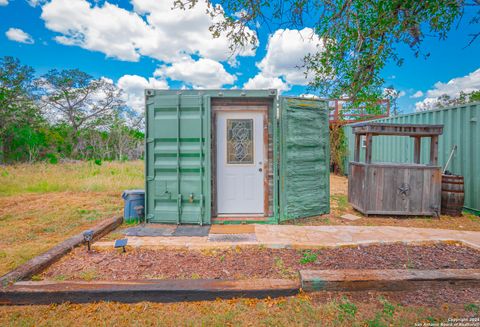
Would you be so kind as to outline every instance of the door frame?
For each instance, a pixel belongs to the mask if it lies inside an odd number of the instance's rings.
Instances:
[[[269,135],[268,131],[269,119],[269,104],[253,104],[250,102],[238,101],[238,102],[219,104],[212,104],[212,113],[211,117],[212,121],[211,136],[211,143],[212,193],[212,218],[218,217],[218,212],[217,205],[218,201],[217,192],[217,128],[217,112],[260,112],[263,116],[263,168],[264,174],[263,183],[264,195],[263,193],[264,200],[263,217],[269,217],[269,211],[269,157],[268,153],[269,147]],[[233,215],[239,218],[239,216],[246,217],[253,216],[249,214]]]

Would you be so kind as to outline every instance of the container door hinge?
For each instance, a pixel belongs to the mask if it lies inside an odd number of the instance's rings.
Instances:
[[[155,176],[147,176],[147,181],[153,181],[155,178]]]
[[[155,140],[152,138],[147,138],[146,141],[146,143],[151,143]]]
[[[204,195],[202,194],[200,194],[199,198],[200,210],[199,223],[201,227],[203,224],[203,218],[205,210],[204,209]]]
[[[181,223],[181,219],[180,219],[182,211],[182,195],[180,194],[178,194],[177,199],[177,224],[179,225]]]
[[[147,223],[151,221],[154,217],[153,214],[148,214],[145,219],[146,224]]]

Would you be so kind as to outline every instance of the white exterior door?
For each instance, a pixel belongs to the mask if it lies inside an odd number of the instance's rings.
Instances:
[[[217,115],[216,135],[217,153],[217,210],[219,215],[226,214],[264,214],[264,181],[263,163],[264,159],[263,130],[263,112],[233,112],[219,111]]]

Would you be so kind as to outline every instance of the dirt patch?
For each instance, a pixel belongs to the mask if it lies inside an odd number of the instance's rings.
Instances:
[[[105,279],[123,280],[140,279],[190,279],[201,278],[218,279],[281,278],[297,279],[299,269],[435,269],[452,268],[461,269],[480,267],[480,251],[459,245],[445,244],[437,244],[429,246],[408,246],[401,244],[391,244],[314,250],[251,248],[228,250],[191,251],[167,250],[131,249],[125,254],[112,250],[86,252],[84,248],[78,248],[45,271],[41,277],[48,279],[63,280],[82,280]]]
[[[332,174],[330,174],[330,194],[333,195],[337,194],[346,195],[348,194],[348,178],[344,176],[340,176]]]

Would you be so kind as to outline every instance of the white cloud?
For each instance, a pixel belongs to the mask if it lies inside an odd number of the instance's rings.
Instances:
[[[305,56],[310,53],[315,53],[321,50],[321,41],[311,28],[305,28],[301,30],[280,29],[271,35],[269,39],[265,56],[256,66],[261,70],[257,75],[247,81],[243,87],[247,89],[257,89],[274,88],[279,90],[280,92],[290,90],[292,85],[307,85],[310,80],[301,67],[303,65]]]
[[[18,28],[9,28],[5,34],[9,40],[27,44],[33,44],[34,42],[33,38],[27,33],[22,30]]]
[[[7,6],[9,2],[8,0],[0,0],[0,6]]]
[[[419,98],[423,96],[425,94],[420,90],[418,90],[418,91],[414,93],[414,94],[409,97],[411,98]]]
[[[39,6],[37,5],[42,5],[48,1],[49,0],[27,0],[27,2],[30,6],[35,7]]]
[[[141,76],[135,75],[123,75],[117,82],[117,86],[124,91],[125,100],[128,106],[134,110],[139,113],[143,113],[145,104],[144,95],[144,90],[148,88],[163,89],[169,89],[167,81],[151,78],[147,79]]]
[[[402,90],[402,92],[401,90],[398,94],[398,98],[402,97],[406,95],[406,92]]]
[[[212,19],[206,12],[208,8],[206,1],[198,1],[194,8],[185,10],[175,9],[172,12],[173,1],[164,0],[160,1],[156,0],[131,0],[136,12],[141,15],[146,15],[146,19],[149,25],[153,27],[159,35],[161,44],[153,45],[152,52],[163,51],[168,51],[167,56],[177,55],[184,52],[189,54],[196,53],[204,57],[219,61],[229,60],[232,56],[231,50],[229,48],[230,42],[226,36],[222,35],[217,38],[213,38],[209,28],[214,23],[220,22],[221,18],[217,17]],[[245,56],[251,56],[255,55],[255,51],[250,47],[239,50],[239,54]],[[255,32],[247,28],[245,32],[253,33]]]
[[[280,92],[290,90],[291,86],[278,77],[267,77],[260,73],[254,77],[249,79],[243,86],[243,88],[248,89],[276,89]]]
[[[449,81],[445,83],[439,81],[434,84],[434,88],[427,91],[426,94],[427,97],[422,101],[416,103],[416,110],[423,110],[431,108],[437,101],[438,97],[439,97],[445,94],[453,98],[458,97],[462,91],[468,93],[473,91],[480,90],[480,68],[465,76],[454,78]]]
[[[212,18],[206,14],[206,4],[201,0],[193,9],[185,10],[176,9],[172,11],[173,1],[141,0],[131,0],[133,11],[126,10],[108,2],[101,4],[92,4],[85,0],[53,0],[42,6],[42,13],[41,17],[45,22],[48,29],[60,33],[55,39],[61,44],[79,46],[86,49],[103,52],[108,56],[128,61],[137,61],[141,55],[147,56],[167,62],[177,60],[185,55],[197,54],[203,57],[219,61],[229,60],[232,56],[227,38],[223,36],[218,38],[213,38],[208,28],[213,22]],[[250,49],[243,49],[240,55],[254,55],[254,51]]]
[[[300,68],[303,65],[305,56],[310,53],[315,53],[321,50],[321,41],[311,28],[305,28],[301,30],[279,29],[269,38],[266,55],[257,66],[265,77],[283,77],[288,84],[304,85],[308,84],[309,80],[305,75],[304,70]]]
[[[189,57],[185,57],[178,61],[160,67],[155,71],[154,75],[163,78],[168,78],[172,80],[182,81],[196,88],[219,88],[225,85],[233,84],[236,80],[236,76],[229,74],[221,64],[215,60],[202,58],[196,61]]]
[[[302,98],[313,99],[319,99],[321,98],[317,95],[311,94],[306,93],[308,94],[300,94],[299,98],[300,97]]]
[[[58,42],[67,45],[75,45],[90,50],[100,51],[111,57],[115,57],[122,60],[137,61],[140,56],[139,52],[142,43],[156,42],[154,31],[137,15],[107,2],[102,6],[93,6],[85,0],[53,0],[43,5],[41,17],[45,22],[47,28],[62,34],[54,39]]]
[[[234,13],[233,16],[239,19],[246,17],[248,14],[246,10],[245,9],[241,9],[240,11]]]

